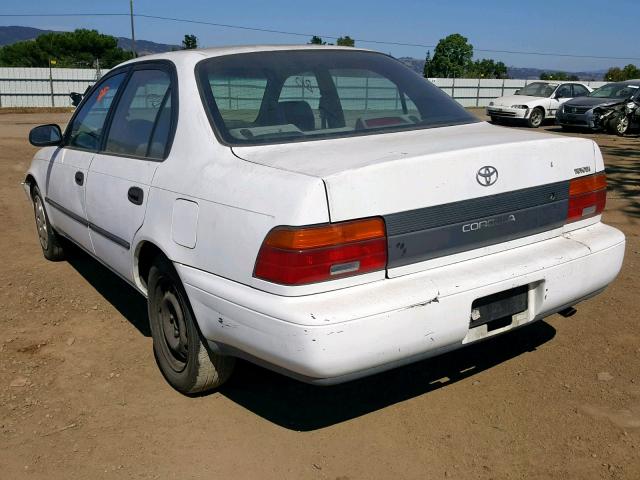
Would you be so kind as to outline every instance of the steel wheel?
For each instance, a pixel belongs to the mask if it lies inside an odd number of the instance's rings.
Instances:
[[[169,282],[163,281],[156,286],[156,294],[160,300],[158,304],[157,311],[163,341],[161,346],[162,352],[173,370],[176,372],[182,372],[186,366],[188,358],[188,348],[189,342],[185,319],[184,309],[173,286]]]
[[[38,239],[42,249],[44,257],[49,260],[58,261],[64,259],[64,253],[59,239],[56,233],[50,224],[44,204],[43,198],[37,186],[33,186],[32,195],[35,221]]]
[[[43,250],[48,250],[49,242],[46,216],[42,202],[41,198],[39,195],[34,198],[34,206],[36,225],[40,244]]]

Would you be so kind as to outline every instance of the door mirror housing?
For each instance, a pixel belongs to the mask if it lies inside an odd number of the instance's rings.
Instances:
[[[62,142],[62,133],[60,127],[55,124],[44,125],[38,126],[32,129],[29,134],[29,141],[32,145],[37,147],[54,146],[59,146]]]

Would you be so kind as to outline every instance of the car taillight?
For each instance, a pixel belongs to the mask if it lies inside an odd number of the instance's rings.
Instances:
[[[387,260],[387,243],[384,221],[380,218],[365,219],[317,226],[299,227],[276,227],[269,232],[264,240],[258,255],[254,272],[255,277],[272,282],[288,285],[300,285],[360,274],[385,269]]]
[[[596,174],[571,180],[569,190],[569,204],[567,218],[567,223],[573,222],[594,216],[599,214],[604,210],[606,202],[606,177],[604,173]]]

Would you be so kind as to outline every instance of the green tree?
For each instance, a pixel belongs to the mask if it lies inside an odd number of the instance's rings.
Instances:
[[[640,69],[636,65],[630,64],[623,68],[615,67],[610,68],[605,74],[603,78],[606,81],[621,81],[640,78]]]
[[[321,37],[314,35],[310,40],[308,43],[308,44],[317,45],[325,45],[328,44],[324,41],[323,41]]]
[[[544,72],[539,75],[540,80],[552,80],[565,81],[573,79],[565,72],[557,71],[555,72]],[[578,79],[575,75],[571,76],[577,79]]]
[[[426,78],[431,78],[431,61],[432,63],[431,55],[430,51],[428,51],[425,58],[425,62],[423,70],[423,76]]]
[[[191,34],[191,35],[185,34],[182,43],[182,48],[183,50],[194,49],[198,48],[197,36]]]
[[[95,30],[78,29],[73,32],[54,32],[41,35],[34,40],[22,41],[0,48],[0,66],[31,67],[47,67],[50,59],[55,59],[58,67],[66,67],[88,66],[93,65],[96,59],[100,59],[100,64],[106,68],[110,68],[124,61],[132,58],[131,52],[125,51],[118,47],[116,37],[101,34]]]
[[[335,43],[339,46],[343,46],[354,47],[355,45],[355,40],[353,39],[348,35],[347,35],[343,37],[339,37]]]
[[[636,66],[632,64],[629,64],[623,68],[623,73],[627,80],[635,79],[640,78],[640,69]]]
[[[435,48],[433,58],[430,63],[430,74],[435,77],[463,77],[470,69],[472,63],[473,51],[473,46],[469,43],[467,38],[461,35],[456,33],[441,39]]]
[[[621,69],[617,67],[611,67],[605,74],[603,78],[603,80],[608,81],[620,81],[624,80],[624,75],[622,69]]]
[[[507,78],[507,66],[501,61],[496,62],[491,59],[483,59],[475,61],[471,64],[467,73],[467,76],[482,78],[500,79]]]

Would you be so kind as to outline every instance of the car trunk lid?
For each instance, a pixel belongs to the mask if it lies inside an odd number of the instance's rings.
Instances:
[[[469,125],[328,140],[250,147],[234,147],[235,154],[248,161],[322,178],[326,186],[329,213],[332,222],[382,215],[387,225],[389,256],[389,275],[393,277],[394,271],[408,273],[406,266],[532,235],[561,227],[566,218],[569,182],[575,176],[595,172],[594,144],[588,140],[496,127],[483,122]]]

